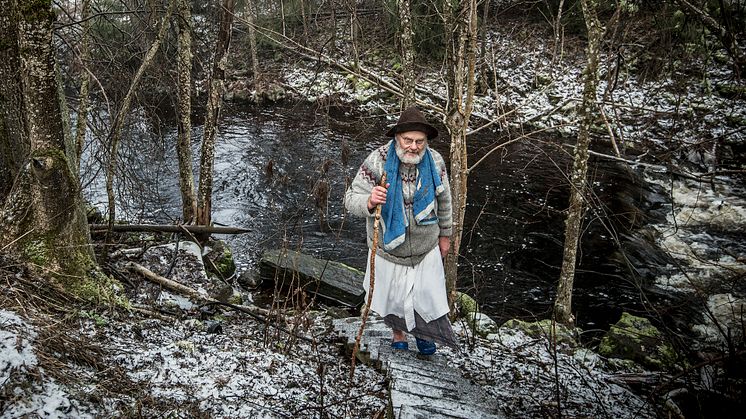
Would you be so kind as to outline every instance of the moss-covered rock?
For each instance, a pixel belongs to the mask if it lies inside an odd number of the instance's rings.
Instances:
[[[541,338],[572,346],[576,346],[575,334],[573,330],[559,323],[554,322],[550,319],[546,319],[534,322],[528,322],[516,319],[510,319],[500,326],[500,331],[503,332],[508,329],[516,330],[520,331],[528,336],[535,338]]]
[[[631,360],[649,368],[660,370],[669,369],[674,369],[675,362],[677,357],[672,347],[664,341],[662,334],[648,319],[631,315],[625,311],[618,322],[612,326],[600,343],[598,351],[602,356]]]
[[[461,316],[466,322],[474,333],[485,338],[490,334],[497,332],[498,326],[496,322],[488,316],[483,313],[481,313],[477,302],[467,294],[459,292],[457,294],[456,305],[459,310]]]
[[[231,249],[226,243],[220,240],[209,243],[205,248],[205,252],[204,257],[206,270],[210,273],[214,274],[224,279],[232,276],[235,272],[236,268]]]
[[[239,291],[233,290],[233,294],[228,298],[228,303],[236,305],[242,305],[243,303],[243,297]]]
[[[473,313],[478,311],[479,309],[477,302],[471,297],[467,293],[458,292],[457,297],[456,304],[461,313]]]

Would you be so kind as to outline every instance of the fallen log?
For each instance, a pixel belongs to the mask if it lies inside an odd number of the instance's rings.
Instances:
[[[284,327],[269,321],[272,318],[284,321],[287,321],[286,317],[278,313],[270,313],[270,310],[264,309],[254,306],[239,305],[221,302],[200,293],[194,289],[161,276],[151,271],[147,268],[135,262],[129,262],[125,264],[125,268],[138,273],[148,280],[160,285],[169,290],[186,296],[198,302],[204,303],[201,306],[214,305],[219,305],[228,307],[247,314],[287,334],[312,343],[313,339],[293,332]],[[136,311],[145,312],[144,308],[138,307]],[[147,314],[154,315],[152,311]]]
[[[177,225],[137,224],[114,224],[111,231],[120,232],[140,232],[144,231],[153,232],[164,232],[169,233],[187,231],[193,234],[241,234],[250,232],[252,230],[236,227],[194,225],[185,225],[181,224]],[[99,231],[107,231],[110,225],[104,224],[90,224],[89,227],[92,232]]]
[[[200,303],[221,303],[211,297],[201,294],[197,290],[156,274],[147,268],[135,262],[129,262],[124,265],[126,269],[136,272],[143,276],[144,278],[169,290],[180,294]],[[270,315],[269,310],[253,306],[237,305],[230,304],[230,306],[241,311],[248,313],[254,313],[266,316]]]

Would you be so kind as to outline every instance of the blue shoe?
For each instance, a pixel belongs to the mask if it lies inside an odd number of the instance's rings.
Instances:
[[[416,338],[417,347],[421,355],[433,355],[436,351],[436,345],[433,341],[429,341],[418,338]]]
[[[406,341],[392,341],[391,345],[392,349],[397,350],[408,350],[408,342]]]

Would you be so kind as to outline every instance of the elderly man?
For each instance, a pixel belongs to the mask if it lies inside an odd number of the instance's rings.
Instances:
[[[402,113],[397,123],[385,135],[393,140],[375,150],[366,158],[345,195],[345,206],[351,213],[367,219],[367,247],[372,248],[373,224],[376,205],[381,205],[383,240],[379,240],[376,252],[375,286],[370,309],[382,316],[386,324],[393,329],[392,348],[408,350],[406,331],[415,336],[418,349],[421,354],[430,355],[436,351],[436,342],[456,346],[454,335],[447,317],[449,310],[442,259],[447,253],[450,246],[451,224],[451,198],[446,166],[442,157],[438,152],[428,147],[428,141],[437,137],[438,132],[415,107],[411,107]],[[369,293],[369,271],[363,285]],[[378,185],[385,172],[388,185]]]

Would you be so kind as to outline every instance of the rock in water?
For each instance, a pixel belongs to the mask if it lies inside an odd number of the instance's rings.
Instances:
[[[315,294],[324,299],[336,302],[351,307],[356,307],[362,304],[364,299],[364,291],[362,284],[364,273],[356,269],[338,262],[319,259],[291,250],[274,249],[265,252],[260,263],[261,273],[264,280],[279,284],[283,288],[294,287],[300,287],[307,293]]]

